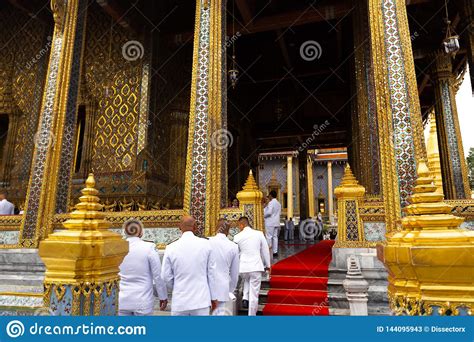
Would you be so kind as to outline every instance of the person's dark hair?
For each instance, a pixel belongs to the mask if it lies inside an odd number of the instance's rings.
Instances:
[[[277,196],[277,194],[275,190],[271,190],[273,191],[270,191],[270,195],[272,198],[276,198]]]
[[[4,195],[6,197],[7,196],[7,192],[4,190],[0,190],[0,195]]]
[[[251,225],[249,223],[249,219],[247,217],[243,216],[239,218],[238,222],[241,223],[246,224],[247,226]]]

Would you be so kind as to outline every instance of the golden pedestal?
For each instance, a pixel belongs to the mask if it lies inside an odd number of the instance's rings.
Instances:
[[[118,309],[119,273],[119,266],[128,251],[128,243],[118,234],[109,231],[110,224],[104,220],[104,215],[95,187],[94,177],[91,173],[86,182],[86,186],[83,190],[75,211],[70,214],[70,219],[63,223],[65,230],[61,230],[49,235],[47,239],[40,242],[39,254],[46,266],[44,285],[44,303],[54,315],[115,315]]]
[[[265,231],[263,213],[263,203],[262,205],[263,193],[259,189],[252,172],[250,169],[249,175],[244,186],[243,185],[243,190],[237,193],[237,199],[239,200],[240,208],[242,211],[244,216],[248,217],[249,221],[253,228],[261,231]]]
[[[474,232],[458,228],[463,219],[450,214],[452,207],[443,202],[443,194],[437,191],[437,186],[433,184],[433,178],[425,163],[420,161],[418,169],[418,177],[413,195],[409,199],[410,204],[405,209],[407,216],[402,219],[402,230],[388,234],[382,258],[389,272],[389,283],[388,292],[391,309],[398,315],[454,315],[465,314],[472,315],[472,309],[474,301]]]
[[[339,186],[335,188],[334,193],[337,199],[338,213],[338,231],[337,240],[334,246],[336,248],[348,248],[366,247],[364,244],[364,238],[363,223],[361,219],[359,210],[360,202],[364,197],[365,193],[365,188],[359,184],[352,172],[349,164],[346,164],[344,175]]]

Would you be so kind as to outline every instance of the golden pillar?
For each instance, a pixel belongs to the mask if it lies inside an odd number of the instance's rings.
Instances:
[[[407,17],[406,2],[402,0],[368,0],[368,13],[370,32],[371,65],[376,86],[374,90],[377,118],[382,188],[386,215],[386,232],[397,230],[397,223],[402,215],[402,208],[408,204],[408,197],[411,195],[416,177],[416,165],[418,160],[426,158],[419,100],[413,56]]]
[[[328,191],[328,195],[327,193],[328,199],[328,213],[330,222],[334,221],[333,220],[334,212],[334,206],[333,199],[334,195],[333,190],[333,185],[332,166],[332,162],[328,160],[327,164],[327,168],[328,186],[327,184]]]
[[[344,175],[339,186],[335,190],[335,195],[338,200],[337,202],[338,206],[338,230],[337,241],[334,247],[362,247],[364,239],[363,224],[359,214],[359,205],[365,194],[365,188],[358,183],[351,170],[349,164],[346,164]]]
[[[225,35],[223,21],[225,17],[225,6],[222,0],[197,0],[196,5],[196,12],[192,78],[186,168],[186,178],[184,198],[184,210],[196,219],[198,228],[201,235],[210,235],[212,227],[217,223],[221,206],[223,188],[227,185],[223,182],[225,169],[223,165],[227,160],[227,149],[231,144],[233,138],[225,128],[223,114],[225,110],[225,96],[226,92],[223,86],[226,75],[222,70],[224,61],[226,57],[224,45]]]
[[[407,216],[402,219],[402,230],[388,235],[382,258],[389,272],[389,281],[388,292],[391,309],[397,314],[416,315],[452,315],[467,314],[471,315],[474,303],[474,288],[472,284],[472,277],[474,266],[474,232],[458,228],[464,219],[450,214],[453,207],[443,202],[443,195],[438,192],[431,173],[424,162],[419,162],[418,167],[418,177],[414,191],[410,199],[410,205],[405,208]]]
[[[265,231],[264,223],[263,210],[263,206],[262,202],[263,198],[263,193],[259,189],[252,172],[250,169],[249,175],[243,188],[240,192],[237,193],[237,198],[239,201],[239,205],[242,212],[249,220],[250,224],[253,228],[261,231]]]
[[[294,214],[293,193],[293,157],[288,155],[287,160],[287,211],[287,215],[288,219],[293,218]]]
[[[66,1],[51,0],[51,7],[55,23],[49,62],[37,134],[35,138],[35,148],[26,201],[25,215],[20,233],[20,245],[24,247],[37,247],[38,241],[46,236],[52,229],[51,225],[53,216],[59,212],[66,212],[68,205],[74,150],[74,138],[78,95],[88,1],[84,0],[74,0]]]
[[[128,242],[123,239],[121,235],[109,231],[110,223],[104,220],[105,214],[97,196],[99,191],[95,189],[95,180],[91,173],[86,182],[86,186],[83,190],[75,211],[70,214],[70,219],[63,223],[65,229],[51,234],[39,244],[39,254],[46,266],[44,285],[44,304],[51,310],[53,315],[116,315],[118,308],[119,282],[119,266],[128,251]]]
[[[367,1],[355,1],[355,7],[352,13],[353,19],[354,52],[355,64],[355,103],[353,106],[353,139],[355,145],[352,150],[357,154],[351,158],[355,174],[365,188],[368,194],[380,194],[380,172],[377,118],[376,106],[374,93],[375,89],[372,66],[367,8]]]
[[[309,217],[311,218],[316,216],[315,211],[315,206],[314,185],[313,164],[313,162],[310,154],[308,152],[307,171],[307,177],[308,197],[308,201]]]
[[[437,186],[438,192],[443,193],[443,188],[441,168],[439,151],[438,144],[437,132],[436,121],[434,114],[435,113],[431,113],[429,117],[429,123],[430,127],[428,140],[427,145],[427,154],[428,164],[431,171],[433,175],[434,180],[434,184]]]
[[[434,61],[432,73],[435,87],[435,111],[439,145],[440,151],[441,168],[443,175],[443,188],[446,199],[462,199],[469,198],[471,193],[470,189],[466,163],[459,124],[453,81],[451,56],[439,50],[431,56]]]

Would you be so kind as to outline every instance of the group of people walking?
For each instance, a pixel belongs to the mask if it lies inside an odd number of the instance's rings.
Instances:
[[[228,302],[236,299],[234,293],[240,278],[243,283],[242,307],[248,310],[248,315],[256,315],[258,308],[258,300],[263,274],[271,268],[271,250],[274,256],[278,256],[278,237],[280,225],[281,205],[276,199],[276,193],[272,191],[266,201],[264,211],[266,235],[252,228],[247,217],[241,217],[237,224],[239,231],[234,237],[232,242],[228,237],[230,226],[226,219],[217,220],[216,235],[207,239],[196,236],[197,229],[196,220],[190,216],[183,216],[179,226],[182,233],[180,238],[166,247],[162,263],[154,243],[143,241],[144,229],[142,223],[134,218],[124,223],[124,233],[129,244],[129,252],[120,267],[121,286],[119,296],[119,315],[152,315],[154,308],[154,298],[158,296],[161,310],[166,310],[168,303],[168,293],[172,292],[171,315],[180,316],[230,315]]]
[[[222,218],[217,223],[217,235],[207,239],[196,236],[196,220],[190,216],[183,216],[179,227],[182,233],[180,238],[166,247],[162,263],[154,243],[143,241],[144,228],[140,221],[133,219],[124,223],[124,230],[129,246],[129,252],[120,267],[121,286],[119,296],[119,315],[152,315],[154,308],[154,299],[155,295],[159,298],[161,311],[168,307],[168,291],[172,292],[171,315],[179,316],[228,315],[227,303],[235,298],[234,293],[240,276],[243,282],[243,307],[248,306],[249,315],[256,315],[258,308],[258,297],[263,272],[271,268],[269,247],[263,233],[250,227],[248,218],[242,216],[238,221],[239,233],[234,236],[233,242],[228,239],[230,224]]]

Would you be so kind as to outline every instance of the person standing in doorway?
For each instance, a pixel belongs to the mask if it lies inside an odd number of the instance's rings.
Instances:
[[[276,191],[272,190],[269,195],[269,200],[268,204],[264,207],[264,217],[266,233],[266,237],[269,245],[272,250],[274,257],[278,257],[278,239],[280,228],[281,205],[276,198],[277,196]]]

